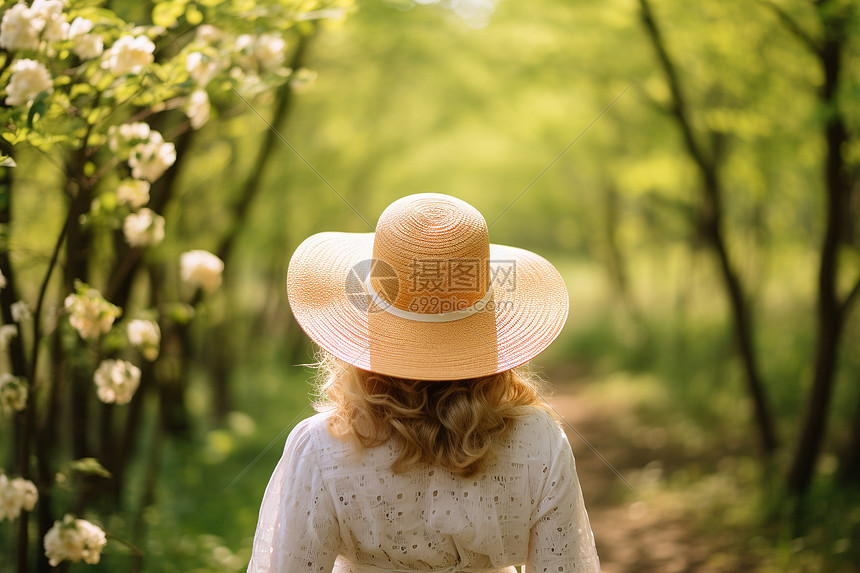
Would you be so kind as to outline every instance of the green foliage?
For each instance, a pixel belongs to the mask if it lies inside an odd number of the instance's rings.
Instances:
[[[12,208],[2,247],[14,268],[19,298],[35,303],[66,217],[80,196],[71,247],[63,247],[47,289],[35,390],[40,424],[54,387],[59,391],[58,441],[49,462],[63,483],[40,483],[58,517],[79,501],[82,488],[124,482],[116,504],[106,498],[91,504],[85,516],[144,550],[144,571],[236,571],[244,567],[263,489],[283,443],[276,438],[296,417],[308,414],[308,373],[293,366],[313,359],[286,306],[282,282],[291,251],[308,234],[326,230],[368,232],[384,206],[406,193],[433,191],[462,196],[486,214],[492,241],[536,250],[562,268],[573,303],[567,330],[540,363],[565,366],[589,379],[590,400],[634,401],[636,416],[625,429],[632,447],[663,442],[670,458],[648,496],[697,510],[705,535],[733,529],[763,570],[839,570],[856,557],[856,497],[837,486],[827,467],[846,442],[857,399],[857,309],[846,326],[824,466],[805,509],[802,534],[792,532],[796,510],[766,491],[770,482],[752,460],[748,408],[718,275],[697,231],[699,180],[666,109],[670,92],[641,29],[636,2],[500,1],[486,26],[477,30],[447,9],[404,2],[342,2],[174,0],[147,3],[71,0],[65,16],[88,18],[108,50],[126,35],[144,36],[154,43],[153,61],[137,72],[112,73],[106,55],[82,60],[70,39],[51,43],[53,50],[0,51],[0,84],[4,101],[14,59],[35,58],[44,63],[53,83],[24,104],[1,107],[0,210]],[[749,291],[767,388],[784,441],[792,442],[812,367],[815,257],[822,230],[820,123],[829,116],[815,101],[821,81],[808,52],[763,1],[654,2],[682,74],[695,128],[720,160],[726,189],[724,226],[731,254]],[[149,367],[129,345],[124,322],[86,344],[70,326],[61,304],[77,277],[107,296],[124,294],[123,317],[155,319],[162,328],[161,352],[139,389],[140,423],[128,467],[120,473],[105,460],[71,455],[72,428],[79,422],[92,443],[105,442],[98,418],[112,416],[115,439],[127,432],[130,406],[103,407],[93,396],[92,371],[108,355]],[[176,166],[147,183],[166,224],[163,243],[131,248],[123,236],[124,221],[141,209],[120,198],[120,186],[135,178],[130,157],[140,160],[148,137],[120,138],[117,127],[143,121],[177,151]],[[204,296],[183,286],[179,258],[187,249],[217,249],[235,238],[225,271],[225,288]],[[286,122],[273,126],[300,155],[277,138],[269,151],[261,148],[284,86],[294,86]],[[191,428],[159,433],[179,383]],[[846,65],[840,95],[856,132],[858,67]],[[859,270],[856,233],[842,246],[842,293],[849,291]],[[98,570],[133,570],[134,557],[122,544],[110,542]],[[233,399],[229,413],[215,414],[215,380],[225,376]],[[0,568],[11,567],[15,529],[0,525]],[[210,106],[209,121],[192,127],[192,95],[202,89]],[[810,9],[803,1],[775,2],[806,27]],[[259,38],[283,39],[282,60],[257,51]],[[86,393],[87,421],[67,408],[74,391]],[[70,275],[75,252],[87,252],[86,276]],[[124,265],[139,262],[126,290],[115,288]],[[844,150],[852,167],[860,162],[856,136]],[[730,568],[729,552],[712,556],[710,566]],[[13,466],[16,447],[5,439],[0,450]],[[294,70],[290,60],[300,43],[309,50]],[[637,489],[659,473],[642,467]],[[348,21],[324,17],[331,10],[351,13]],[[190,54],[200,54],[193,75],[188,68]],[[257,174],[261,182],[253,197],[247,191]],[[857,60],[856,21],[854,37],[849,62]],[[592,125],[588,126],[629,86],[626,93]]]

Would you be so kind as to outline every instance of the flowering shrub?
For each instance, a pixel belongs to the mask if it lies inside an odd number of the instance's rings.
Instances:
[[[0,222],[0,233],[36,232],[57,238],[52,251],[33,256],[23,251],[10,255],[15,241],[0,241],[0,351],[8,355],[0,364],[0,400],[3,423],[18,424],[15,451],[32,452],[16,461],[22,476],[13,480],[0,475],[0,519],[12,519],[33,508],[40,488],[52,489],[59,475],[64,489],[78,484],[64,473],[70,466],[80,479],[114,479],[119,492],[124,469],[139,453],[140,394],[149,388],[182,393],[187,324],[195,315],[193,306],[219,294],[226,262],[199,247],[199,238],[171,234],[170,205],[175,193],[175,176],[193,133],[229,116],[258,113],[247,106],[261,98],[270,105],[272,93],[308,85],[316,74],[297,65],[301,45],[323,19],[341,15],[349,0],[259,0],[249,12],[247,3],[210,0],[156,0],[143,22],[131,22],[94,0],[35,0],[4,3],[0,9]],[[80,509],[93,500],[73,493],[61,496],[44,495],[39,527],[20,527],[18,572],[27,568],[28,532],[45,531],[44,549],[51,566],[64,561],[98,563],[107,538],[96,525],[69,515],[55,522],[55,516],[65,514],[64,502]],[[9,205],[18,198],[17,166],[38,163],[40,174],[58,164],[59,182],[40,177],[27,184],[47,186],[65,212],[64,222],[56,227],[38,211],[18,215]],[[71,423],[70,439],[91,463],[62,466],[72,450],[56,430],[40,434],[45,440],[34,440],[35,433],[57,423]],[[109,439],[94,439],[107,431],[123,437],[122,455]],[[102,408],[101,415],[81,415],[79,408]],[[108,497],[103,488],[90,487],[88,495]],[[141,14],[144,6],[129,4],[129,12]],[[122,315],[144,317],[117,324]],[[119,501],[101,499],[102,510]]]

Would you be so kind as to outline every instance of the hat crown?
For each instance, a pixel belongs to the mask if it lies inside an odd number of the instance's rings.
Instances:
[[[371,271],[371,284],[385,301],[402,310],[427,314],[463,310],[483,298],[488,288],[490,248],[486,221],[476,209],[464,201],[445,195],[428,193],[408,196],[392,203],[380,216],[374,237],[373,258],[383,264],[374,265]]]

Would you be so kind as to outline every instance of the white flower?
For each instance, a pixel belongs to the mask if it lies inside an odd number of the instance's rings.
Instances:
[[[0,48],[11,50],[38,49],[39,43],[39,35],[45,24],[44,19],[38,17],[37,13],[22,2],[19,2],[5,12],[0,23]]]
[[[118,39],[107,53],[107,61],[103,64],[116,75],[130,73],[135,74],[154,61],[153,53],[155,48],[154,43],[147,37],[143,35],[135,36],[127,35]]]
[[[82,17],[76,17],[71,23],[69,31],[69,39],[74,39],[80,36],[82,36],[88,33],[93,29],[94,25],[93,21]]]
[[[7,284],[7,280],[4,274],[0,270],[0,289],[5,288]]]
[[[120,125],[117,130],[119,137],[126,141],[126,142],[138,139],[141,140],[146,140],[150,137],[151,130],[150,126],[144,122],[134,122]]]
[[[43,39],[50,41],[59,41],[67,39],[69,31],[69,26],[62,11],[64,3],[60,0],[34,0],[31,6],[31,11],[33,12],[45,22],[43,32]]]
[[[194,82],[201,86],[206,86],[218,72],[219,65],[215,60],[206,55],[201,52],[193,52],[187,55],[186,64],[186,69]]]
[[[99,56],[103,53],[104,47],[103,41],[101,37],[95,34],[86,34],[74,40],[73,50],[80,58],[85,60],[95,58]]]
[[[249,34],[243,34],[237,37],[235,44],[235,50],[239,55],[238,62],[240,66],[246,69],[257,67],[269,71],[273,70],[281,66],[285,59],[286,42],[278,34],[264,34],[255,39]]]
[[[180,258],[181,273],[182,281],[194,288],[200,287],[207,292],[213,292],[221,283],[224,264],[215,254],[202,250],[194,250],[183,253]]]
[[[26,511],[32,511],[38,499],[38,490],[33,482],[22,478],[14,478],[11,483],[13,488],[17,489],[22,509]]]
[[[84,561],[89,564],[95,564],[99,562],[101,553],[107,542],[106,536],[103,530],[97,526],[83,519],[76,519],[71,515],[67,514],[62,521],[57,520],[44,537],[45,552],[51,566],[55,567],[65,560],[76,562]]]
[[[9,324],[0,326],[0,351],[4,351],[8,346],[11,339],[12,338],[18,335],[18,326],[14,324]]]
[[[121,360],[108,359],[101,362],[94,375],[94,381],[97,387],[97,396],[101,401],[106,403],[127,404],[132,398],[140,383],[141,372],[139,368],[127,361]]]
[[[159,326],[156,322],[149,320],[136,319],[129,322],[127,328],[128,339],[131,344],[141,349],[141,351],[146,359],[151,361],[156,359],[158,355],[161,335]]]
[[[7,96],[6,103],[13,106],[23,104],[33,100],[40,93],[46,90],[49,94],[53,91],[52,80],[45,66],[37,61],[27,59],[23,59],[15,62],[12,66],[12,74],[6,87]]]
[[[83,339],[95,339],[101,334],[109,331],[114,321],[121,313],[119,308],[105,300],[97,290],[88,288],[85,292],[68,295],[64,302],[64,307],[70,314],[69,322],[78,332]]]
[[[197,89],[191,94],[186,112],[190,120],[191,125],[193,129],[198,129],[207,122],[210,116],[210,104],[207,92],[201,89]]]
[[[22,478],[15,478],[11,480],[4,474],[0,474],[0,522],[4,519],[12,520],[18,518],[22,510],[31,511],[38,499],[38,491],[33,482]]]
[[[135,145],[132,150],[128,161],[132,171],[132,176],[136,179],[143,179],[153,183],[176,161],[176,151],[173,143],[164,142],[162,135],[156,131],[151,131],[148,141]]]
[[[165,232],[165,219],[153,211],[147,208],[142,208],[139,212],[130,214],[124,219],[123,229],[126,240],[131,247],[143,247],[156,245],[163,240]]]
[[[263,34],[258,39],[254,48],[254,54],[261,67],[265,69],[270,70],[280,67],[284,63],[286,43],[279,35],[271,34]]]
[[[30,309],[27,303],[23,300],[19,300],[11,305],[10,309],[13,320],[18,323],[31,319],[31,314]]]
[[[254,39],[251,35],[247,34],[242,34],[236,38],[235,45],[236,50],[239,51],[252,50]]]
[[[26,408],[28,393],[27,385],[20,379],[8,373],[4,373],[0,378],[0,406],[7,411],[22,411]]]
[[[138,209],[147,203],[150,198],[150,183],[142,180],[127,179],[119,183],[117,190],[117,199],[120,204],[125,205],[133,209]]]
[[[73,41],[73,51],[82,59],[91,59],[99,56],[103,53],[104,45],[101,36],[89,33],[92,29],[94,25],[92,21],[88,19],[77,17],[72,22],[69,29],[69,39]]]
[[[125,123],[118,126],[111,126],[108,130],[108,140],[110,149],[115,152],[122,146],[132,143],[138,143],[148,141],[152,130],[148,124],[143,122]]]

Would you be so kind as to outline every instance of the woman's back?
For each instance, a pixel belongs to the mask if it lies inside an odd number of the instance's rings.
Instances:
[[[263,499],[249,571],[289,573],[472,572],[510,573],[511,566],[526,563],[525,573],[599,572],[599,566],[570,447],[563,432],[543,408],[536,381],[513,370],[536,356],[558,336],[567,318],[569,300],[564,280],[550,262],[524,249],[490,243],[486,221],[474,207],[452,196],[418,193],[395,201],[381,214],[374,233],[320,232],[308,238],[293,253],[287,275],[287,294],[295,320],[323,351],[320,363],[320,413],[294,428]]]
[[[527,571],[571,572],[570,563],[576,563],[576,571],[599,571],[596,553],[575,470],[572,454],[565,435],[547,412],[535,406],[532,413],[516,422],[511,432],[479,474],[465,479],[443,468],[418,466],[397,474],[390,469],[399,452],[394,440],[366,450],[352,440],[333,437],[329,431],[327,414],[319,414],[302,422],[292,433],[265,495],[275,503],[263,503],[264,507],[276,507],[280,515],[260,516],[269,534],[256,539],[250,571],[326,572],[334,570],[338,573],[388,571],[496,571],[513,564],[528,562]]]

